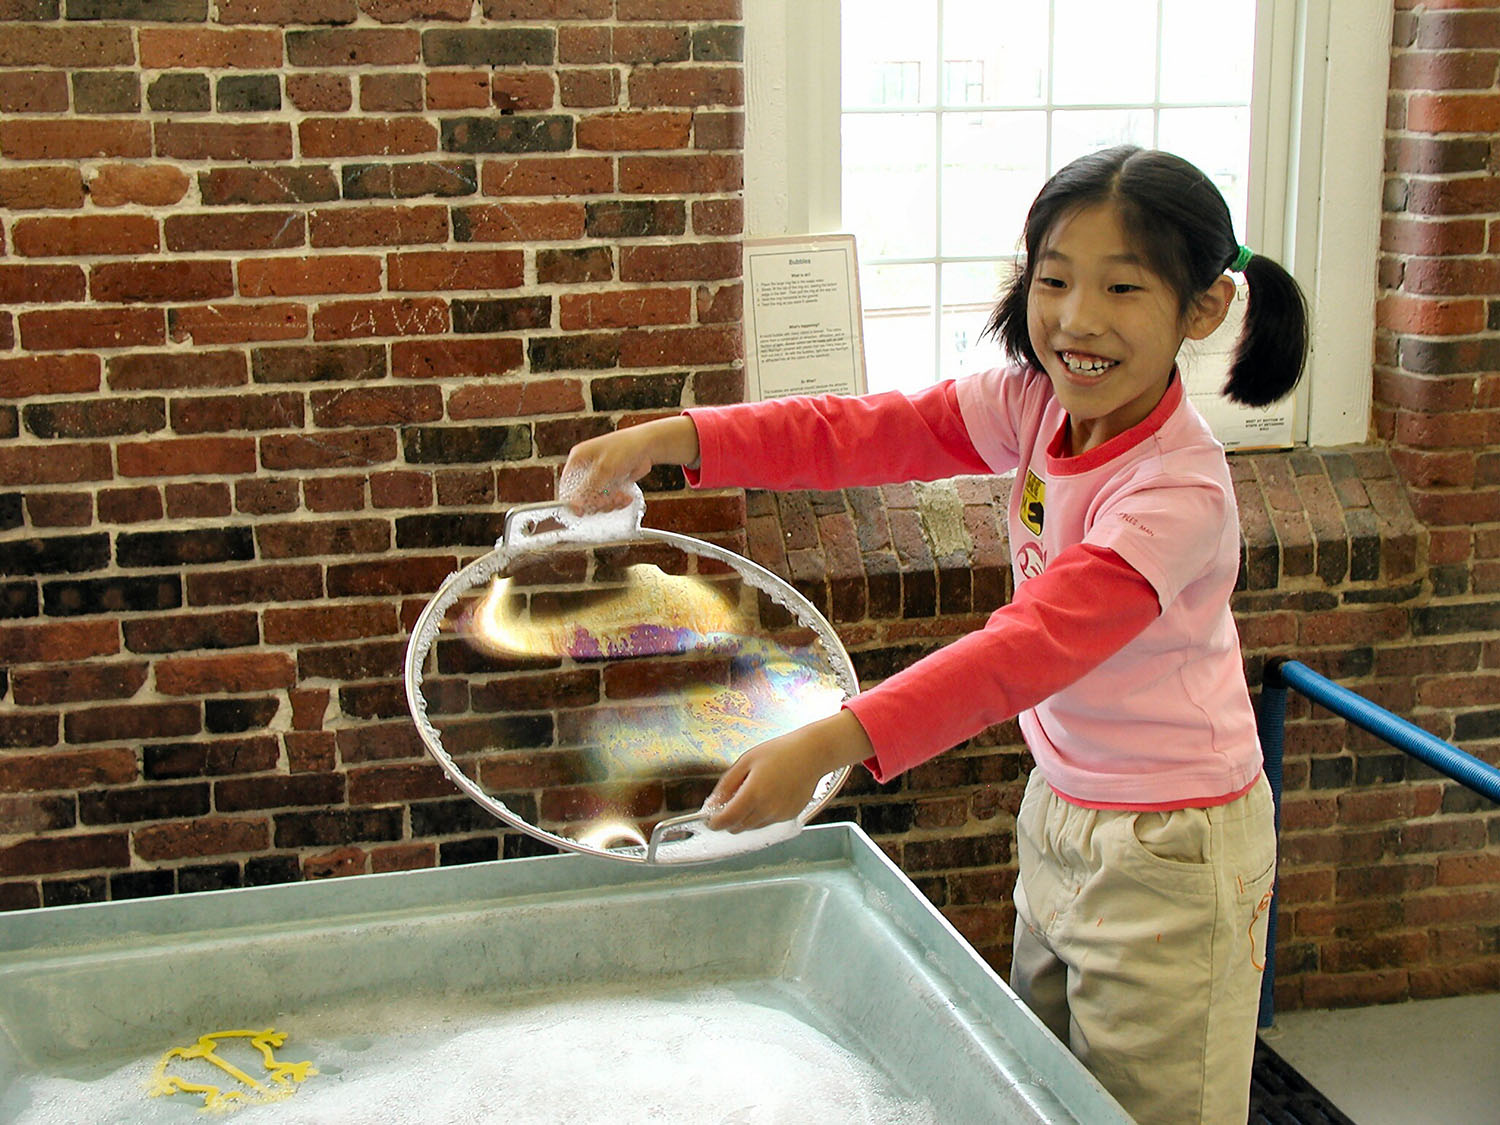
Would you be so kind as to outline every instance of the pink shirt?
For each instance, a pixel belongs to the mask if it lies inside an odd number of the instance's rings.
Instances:
[[[913,395],[781,400],[691,413],[699,432],[701,460],[694,484],[826,488],[1016,469],[1008,522],[1017,596],[979,629],[848,702],[877,750],[871,769],[881,781],[1016,713],[1039,769],[1063,797],[1088,805],[1161,807],[1222,802],[1248,787],[1260,771],[1260,752],[1229,604],[1240,560],[1237,515],[1223,452],[1174,379],[1163,401],[1142,424],[1080,457],[1060,456],[1065,415],[1044,376],[1006,367]]]

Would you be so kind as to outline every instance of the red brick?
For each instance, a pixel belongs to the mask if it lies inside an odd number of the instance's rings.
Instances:
[[[120,475],[128,477],[234,475],[253,473],[257,469],[254,438],[205,437],[201,438],[182,438],[123,443],[117,447]]]
[[[306,219],[301,213],[259,210],[242,212],[224,211],[195,214],[171,214],[164,219],[163,228],[167,249],[175,251],[206,251],[291,249],[307,243]]]
[[[372,766],[349,771],[349,803],[354,806],[402,802],[452,796],[453,784],[436,763],[429,763]]]
[[[65,113],[69,107],[69,87],[67,75],[59,70],[36,72],[12,72],[0,73],[0,113],[19,115],[42,113]]]
[[[377,293],[381,287],[381,263],[378,257],[330,254],[316,256],[249,259],[238,262],[239,291],[243,297],[256,298],[333,293]]]
[[[167,165],[122,165],[104,165],[96,170],[89,181],[89,198],[96,207],[115,207],[134,204],[144,206],[168,206],[181,202],[191,186],[190,178],[178,168]]]
[[[250,23],[283,26],[352,23],[358,18],[359,12],[356,0],[218,0],[215,11],[217,22],[224,24]]]
[[[1404,287],[1409,293],[1422,294],[1467,296],[1500,294],[1500,261],[1488,259],[1438,258],[1408,260],[1404,274]]]
[[[166,341],[161,309],[109,308],[81,308],[77,309],[22,313],[17,319],[23,346],[32,351],[70,350],[159,345]]]
[[[1381,229],[1381,249],[1395,253],[1436,257],[1448,255],[1468,255],[1482,253],[1485,247],[1485,221],[1481,219],[1457,219],[1411,218],[1387,214],[1383,217]]]
[[[621,157],[619,170],[620,192],[632,194],[724,194],[739,191],[743,185],[742,159],[736,154],[712,154],[688,156]]]
[[[430,507],[433,499],[432,479],[428,474],[414,471],[392,471],[371,474],[369,479],[371,503],[374,508],[401,508],[405,509]]]
[[[318,341],[393,336],[434,335],[448,332],[450,325],[447,302],[439,299],[407,298],[378,301],[327,302],[320,305],[313,316],[313,338]]]
[[[260,440],[260,455],[263,468],[270,470],[335,468],[374,465],[394,461],[397,451],[396,435],[390,430],[323,432],[313,435],[266,436]]]
[[[103,255],[138,255],[157,251],[160,245],[158,227],[155,219],[140,215],[87,215],[75,217],[54,217],[17,219],[12,229],[12,244],[16,253],[31,257],[91,257]]]
[[[242,353],[229,351],[215,352],[196,351],[190,354],[174,353],[136,353],[111,357],[108,362],[107,382],[112,391],[177,389],[240,386],[248,382],[246,360]]]
[[[408,844],[377,848],[371,848],[370,853],[370,870],[375,873],[424,869],[437,866],[437,856],[435,847],[430,844]]]
[[[267,608],[264,615],[266,643],[292,645],[391,636],[400,633],[400,625],[393,606],[383,602],[346,605],[299,608]]]
[[[716,280],[740,277],[742,271],[741,248],[738,242],[714,242],[692,243],[680,242],[672,245],[640,245],[622,247],[620,254],[620,280],[630,282],[659,282],[689,280]]]
[[[155,681],[158,692],[169,696],[192,695],[201,696],[244,693],[292,687],[296,681],[294,660],[289,656],[279,653],[234,653],[213,656],[168,658],[157,661],[155,669]]]
[[[318,566],[294,565],[233,568],[219,568],[212,571],[190,572],[187,576],[188,603],[195,606],[257,603],[278,603],[319,599],[324,596],[322,571]]]
[[[202,818],[197,820],[175,824],[154,825],[135,829],[132,834],[136,853],[145,861],[156,862],[241,853],[264,852],[270,845],[269,828],[263,819]]]
[[[343,74],[299,74],[293,73],[286,76],[286,87],[287,97],[298,110],[307,113],[342,113],[350,109],[353,103],[351,79]]]
[[[160,519],[164,513],[161,494],[156,487],[139,487],[137,488],[101,489],[97,495],[98,518],[101,523],[137,523]]]
[[[304,419],[304,398],[298,393],[243,394],[220,396],[198,396],[175,400],[171,407],[172,428],[180,435],[226,432],[240,430],[301,429]]]
[[[190,484],[170,484],[165,487],[166,515],[174,519],[198,519],[230,516],[233,510],[230,488],[225,484],[216,481]]]
[[[489,20],[540,20],[553,21],[591,19],[608,19],[611,14],[611,0],[482,0],[482,13]]]
[[[525,257],[523,251],[442,251],[394,253],[387,256],[388,288],[392,291],[491,290],[518,287],[525,281]]]
[[[502,112],[513,111],[538,111],[552,108],[555,102],[554,80],[550,73],[542,71],[514,71],[496,68],[491,78],[491,101],[495,108]]]
[[[564,64],[607,63],[611,61],[611,28],[607,26],[565,26],[559,28],[557,42],[558,61]]]
[[[449,71],[435,71],[425,74],[425,103],[427,108],[432,110],[486,108],[491,104],[490,75],[484,71],[453,72]]]
[[[459,339],[445,337],[430,341],[394,341],[391,346],[391,374],[398,378],[490,377],[519,369],[524,365],[524,346],[521,340],[514,338]]]
[[[330,157],[410,155],[438,151],[438,131],[431,122],[415,117],[382,118],[315,118],[302,121],[299,126],[300,147],[304,157]]]
[[[743,315],[743,286],[737,283],[718,287],[698,286],[696,293],[698,323],[703,324],[739,324]]]
[[[154,150],[156,155],[185,160],[271,161],[289,159],[293,154],[293,141],[290,126],[283,122],[258,123],[163,121],[155,125]]]
[[[0,122],[0,148],[10,160],[83,160],[102,157],[145,158],[152,154],[151,127],[144,121],[103,121],[83,119],[62,120],[14,118]]]
[[[407,113],[420,112],[424,107],[424,89],[423,76],[415,73],[379,73],[362,76],[360,83],[360,109],[367,113]]]
[[[691,290],[681,288],[646,288],[642,289],[606,290],[575,294],[563,294],[559,299],[560,319],[559,326],[565,330],[638,327],[648,325],[683,324],[690,322],[692,310]]]
[[[200,301],[232,296],[234,290],[232,266],[229,261],[199,260],[151,262],[107,263],[91,267],[89,282],[94,301],[152,304],[173,301]]]
[[[12,673],[11,681],[14,702],[21,706],[35,706],[60,703],[129,698],[137,693],[146,681],[147,665],[143,662],[115,663],[90,662],[74,666],[57,666],[36,670],[18,669]]]
[[[25,498],[26,511],[33,527],[87,527],[93,523],[93,497],[87,493],[32,493]]]
[[[65,715],[64,730],[66,741],[77,744],[176,737],[195,735],[201,732],[201,706],[196,703],[141,703],[91,707]]]
[[[573,108],[596,108],[618,104],[622,90],[620,73],[612,68],[593,70],[566,70],[559,72],[559,86],[562,105]]]
[[[624,367],[686,366],[730,363],[741,358],[741,331],[737,326],[672,329],[657,331],[631,331],[623,334],[620,353],[620,364]]]
[[[630,105],[637,108],[670,106],[689,107],[729,105],[744,105],[744,73],[739,67],[710,67],[674,66],[670,67],[635,69],[629,73],[627,91]]]
[[[49,166],[25,166],[0,169],[0,205],[10,210],[81,208],[85,200],[82,177],[77,167]]]
[[[1400,294],[1387,294],[1377,303],[1377,323],[1394,331],[1426,335],[1467,335],[1485,331],[1487,303],[1480,299],[1424,300]]]
[[[97,833],[93,834],[32,838],[0,848],[0,876],[35,875],[85,871],[101,868],[120,869],[130,866],[130,854],[126,836],[116,833]]]
[[[744,211],[742,199],[723,200],[695,200],[691,209],[693,233],[702,236],[733,236],[742,234],[744,230]]]
[[[100,361],[97,356],[85,354],[0,357],[0,398],[16,399],[38,395],[89,393],[98,390],[100,385]]]
[[[357,29],[316,30],[296,33],[288,42],[288,63],[296,67],[403,66],[417,63],[420,59],[420,37],[417,31],[409,29]]]
[[[435,206],[410,207],[365,207],[313,212],[309,218],[309,231],[312,245],[316,247],[386,245],[403,245],[446,242],[449,236],[447,208]]]
[[[211,305],[171,310],[169,318],[172,338],[177,341],[190,341],[197,345],[236,343],[255,341],[305,339],[308,334],[307,311],[306,306],[295,304],[268,304],[264,305]]]
[[[496,197],[569,196],[614,192],[615,188],[614,163],[610,158],[574,157],[534,157],[522,159],[486,161],[482,167],[481,184],[483,194]]]
[[[1500,130],[1500,96],[1493,93],[1478,94],[1435,92],[1414,92],[1407,100],[1406,128],[1414,132],[1437,133],[1492,133]]]
[[[222,69],[231,68],[277,70],[283,63],[282,38],[279,32],[241,29],[225,30],[209,28],[163,28],[141,27],[138,32],[140,68],[147,70],[162,70],[182,68]]]
[[[310,397],[314,424],[320,427],[400,425],[441,419],[443,415],[443,393],[439,388],[429,385],[407,385],[350,388],[336,391],[314,391]]]
[[[555,241],[580,239],[585,231],[585,210],[581,204],[570,202],[553,203],[485,205],[456,209],[454,219],[460,241],[475,242]]]
[[[581,149],[627,152],[657,149],[681,149],[689,147],[693,116],[687,111],[659,112],[624,112],[589,116],[580,119],[576,133],[577,146]]]
[[[453,420],[466,420],[486,418],[519,418],[536,415],[578,413],[587,409],[580,381],[575,379],[540,379],[533,377],[522,381],[491,383],[456,389],[449,398],[448,411]]]
[[[364,508],[365,481],[362,476],[315,477],[303,482],[303,504],[311,512],[347,512]],[[282,542],[273,548],[273,530],[268,528],[257,529],[262,558],[331,553],[341,548],[345,552],[363,552],[359,537],[350,533],[350,527],[341,525],[335,529],[336,544],[327,551],[316,551],[309,548],[319,540],[315,535],[282,535]],[[368,529],[375,533],[364,538],[375,538],[380,546],[372,549],[383,549],[389,545],[388,525],[383,523],[373,524],[367,521],[358,525],[360,530]]]

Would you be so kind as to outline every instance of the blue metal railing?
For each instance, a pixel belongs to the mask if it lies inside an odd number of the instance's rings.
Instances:
[[[1258,724],[1267,777],[1273,793],[1277,834],[1280,830],[1284,731],[1287,689],[1295,689],[1308,699],[1425,763],[1443,775],[1496,802],[1500,802],[1500,771],[1317,673],[1298,661],[1276,657],[1265,667],[1258,719]],[[1268,915],[1265,968],[1263,976],[1259,1018],[1259,1027],[1270,1027],[1274,1016],[1273,995],[1277,914],[1277,897],[1274,893]]]

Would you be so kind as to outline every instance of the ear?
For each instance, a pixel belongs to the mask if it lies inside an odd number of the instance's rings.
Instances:
[[[1235,281],[1226,274],[1221,274],[1204,293],[1198,297],[1188,312],[1184,335],[1188,339],[1203,340],[1218,328],[1225,318],[1236,293]]]

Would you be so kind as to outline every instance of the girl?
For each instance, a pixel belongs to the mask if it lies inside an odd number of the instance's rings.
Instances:
[[[1279,265],[1238,245],[1222,195],[1196,167],[1170,154],[1120,146],[1073,161],[1046,184],[1026,217],[1024,263],[987,324],[1017,363],[909,395],[798,398],[687,412],[580,443],[564,467],[564,499],[580,512],[625,504],[622,486],[660,463],[684,464],[693,485],[823,489],[1016,470],[1008,521],[1016,595],[981,628],[848,701],[841,713],[750,749],[725,773],[710,800],[714,827],[743,830],[795,816],[826,771],[861,761],[882,781],[1017,714],[1035,763],[1017,819],[1017,917],[1010,985],[1136,1118],[1151,1123],[1246,1121],[1267,910],[1275,864],[1273,813],[1229,601],[1240,561],[1236,506],[1223,450],[1186,396],[1174,362],[1184,340],[1203,340],[1224,320],[1240,272],[1249,288],[1248,312],[1224,393],[1248,405],[1268,405],[1295,387],[1306,355],[1306,313],[1299,288]]]

